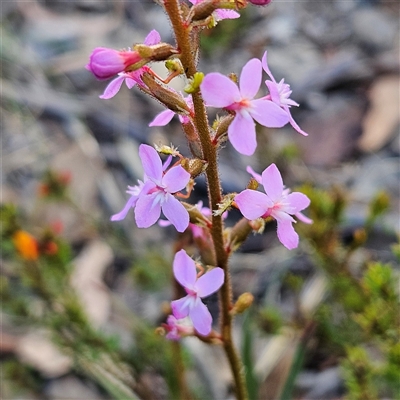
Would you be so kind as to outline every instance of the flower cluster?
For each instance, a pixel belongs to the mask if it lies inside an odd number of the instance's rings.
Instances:
[[[138,185],[134,186],[128,186],[127,193],[131,195],[122,211],[110,217],[112,221],[118,221],[124,219],[131,208],[135,208],[135,217],[136,223],[139,228],[146,228],[155,224],[160,217],[162,211],[166,218],[174,225],[178,232],[182,232],[189,226],[189,217],[188,213],[182,204],[173,195],[184,189],[189,182],[190,178],[190,174],[180,165],[172,166],[170,169],[166,170],[172,160],[170,156],[163,165],[157,152],[153,147],[142,144],[139,148],[139,156],[141,160],[144,171],[144,176],[143,181],[138,181]]]
[[[176,253],[173,264],[173,270],[175,278],[184,288],[187,294],[185,297],[171,302],[172,311],[175,318],[182,319],[189,316],[196,331],[200,334],[204,336],[208,335],[211,331],[212,319],[211,315],[208,309],[201,299],[210,295],[219,290],[224,281],[224,272],[221,268],[217,267],[199,277],[197,275],[195,262],[188,256],[184,249]]]
[[[279,128],[290,122],[295,129],[303,135],[308,135],[299,128],[291,116],[290,107],[299,105],[288,97],[291,93],[290,86],[281,81],[277,83],[269,70],[267,62],[267,51],[261,61],[255,58],[247,62],[242,70],[239,81],[239,87],[229,78],[219,73],[211,73],[206,75],[201,85],[202,94],[207,105],[212,107],[223,108],[235,115],[233,120],[228,129],[228,136],[231,143],[238,152],[245,155],[253,155],[257,146],[255,125],[254,120],[266,127],[273,128]],[[260,88],[262,79],[262,68],[272,79],[265,82],[270,94],[258,99],[254,99]]]
[[[179,233],[189,228],[203,262],[214,264],[218,250],[228,252],[229,244],[221,241],[222,237],[227,240],[220,218],[227,216],[215,209],[211,210],[199,203],[195,206],[181,203],[177,198],[185,196],[180,192],[186,189],[188,198],[195,178],[206,170],[208,184],[213,179],[217,182],[215,190],[221,192],[217,169],[215,160],[223,137],[227,136],[232,145],[240,154],[252,156],[257,148],[256,123],[269,128],[280,128],[289,124],[302,135],[307,135],[294,120],[291,113],[291,107],[299,105],[290,98],[292,92],[289,85],[282,80],[277,82],[269,69],[266,51],[261,59],[253,58],[244,65],[237,82],[215,71],[206,75],[196,69],[193,76],[187,76],[189,83],[185,90],[190,93],[187,97],[167,86],[172,79],[194,68],[183,55],[185,46],[179,45],[179,29],[176,27],[177,47],[162,42],[158,32],[152,29],[143,42],[127,50],[117,50],[101,47],[94,50],[86,67],[97,79],[104,80],[113,78],[99,98],[110,99],[116,95],[124,82],[129,89],[137,86],[146,94],[160,101],[167,108],[151,121],[149,126],[166,126],[176,114],[179,118],[194,159],[185,159],[177,152],[158,150],[169,156],[163,164],[157,151],[149,145],[140,144],[139,155],[144,171],[143,179],[127,189],[129,198],[121,211],[111,217],[111,221],[121,221],[133,208],[136,225],[140,228],[150,227],[158,221],[161,226],[173,225]],[[282,244],[290,250],[298,246],[299,238],[293,227],[294,217],[306,223],[313,222],[301,213],[310,203],[306,195],[284,188],[281,174],[275,165],[271,164],[261,175],[249,170],[258,183],[263,186],[265,193],[255,190],[247,189],[238,194],[228,194],[229,204],[238,207],[244,217],[240,222],[248,228],[254,226],[245,220],[274,218],[277,222],[277,235]],[[212,317],[202,299],[219,290],[224,284],[228,265],[217,266],[204,273],[197,273],[196,264],[183,249],[175,254],[173,265],[174,276],[186,291],[186,296],[171,302],[172,313],[163,326],[169,339],[176,340],[183,336],[196,335],[208,336],[212,331]],[[213,0],[190,0],[191,8],[185,1],[181,14],[168,8],[173,3],[163,2],[174,26],[173,16],[180,15],[182,23],[196,36],[202,29],[214,26],[217,21],[239,17],[237,10],[247,5],[246,0],[225,1]],[[228,113],[227,117],[220,119],[215,130],[207,125],[203,106],[221,108]],[[164,61],[169,72],[167,78],[161,79],[152,69],[150,64],[155,61]],[[187,46],[191,57],[198,53],[197,40]],[[216,205],[221,194],[213,195],[209,185],[210,203]],[[272,0],[248,0],[255,5],[267,5]],[[171,165],[173,156],[179,156],[180,162]],[[214,171],[211,175],[207,169],[213,162]],[[263,72],[269,77],[263,82]],[[21,237],[17,242],[21,243],[27,239]],[[205,157],[213,152],[215,157]],[[265,92],[258,97],[260,89]],[[231,315],[228,309],[224,315]],[[162,213],[166,220],[160,219]],[[189,319],[192,325],[186,325]]]
[[[289,249],[293,249],[298,246],[299,238],[293,227],[292,223],[297,221],[290,215],[294,215],[305,222],[309,223],[313,222],[301,214],[301,211],[308,207],[310,203],[309,197],[299,192],[292,192],[291,194],[289,189],[285,189],[283,183],[281,175],[275,164],[272,164],[264,170],[261,176],[252,172],[253,177],[264,186],[265,194],[255,190],[247,189],[235,196],[234,200],[244,217],[250,220],[271,217],[277,221],[277,234],[280,241],[283,245]]]

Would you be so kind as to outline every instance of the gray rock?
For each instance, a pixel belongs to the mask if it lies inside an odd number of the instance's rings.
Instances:
[[[361,9],[354,13],[352,21],[353,31],[358,42],[368,50],[374,52],[390,49],[395,45],[395,38],[399,28],[394,18],[378,8],[369,8]]]
[[[63,399],[76,400],[88,399],[95,400],[100,400],[105,398],[100,394],[97,388],[93,384],[89,386],[89,385],[84,383],[76,377],[71,375],[50,382],[47,387],[46,390],[47,395],[50,400],[59,400]]]
[[[306,372],[300,373],[296,382],[296,388],[304,390],[304,389],[309,391],[302,398],[309,400],[317,400],[322,399],[326,400],[338,398],[343,392],[343,381],[339,373],[339,367],[333,367],[318,373]]]

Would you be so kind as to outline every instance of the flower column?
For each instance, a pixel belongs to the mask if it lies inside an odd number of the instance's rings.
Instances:
[[[215,265],[223,269],[225,276],[225,281],[220,290],[221,308],[221,333],[224,347],[234,377],[237,399],[242,400],[248,399],[243,372],[243,367],[237,354],[232,339],[232,317],[229,312],[231,307],[232,299],[230,276],[228,269],[228,256],[224,248],[222,216],[213,214],[211,233],[213,240],[216,261]],[[219,176],[217,160],[217,148],[212,144],[204,102],[199,91],[195,91],[192,95],[194,110],[194,116],[193,120],[198,132],[203,154],[203,158],[208,164],[206,171],[210,203],[210,209],[213,211],[218,210],[218,205],[222,199],[222,193]],[[194,58],[197,49],[192,47],[192,42],[190,36],[191,26],[187,24],[183,21],[181,8],[178,0],[165,0],[164,5],[172,24],[176,39],[177,47],[180,52],[180,58],[186,75],[189,79],[193,77],[197,71]]]

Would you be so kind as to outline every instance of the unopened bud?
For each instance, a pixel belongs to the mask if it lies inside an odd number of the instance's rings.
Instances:
[[[216,133],[214,137],[219,138],[225,134],[228,130],[229,126],[235,117],[232,115],[228,115],[224,117],[215,121],[213,127]]]
[[[170,57],[178,53],[178,52],[174,47],[167,43],[159,43],[159,44],[148,46],[144,44],[138,44],[134,46],[134,50],[143,58],[149,59],[153,61],[162,61],[166,60]]]
[[[142,79],[149,89],[152,95],[166,106],[171,110],[177,113],[185,114],[190,114],[190,110],[185,100],[180,94],[157,82],[153,75],[147,72],[143,72]]]
[[[230,233],[228,241],[229,248],[233,251],[237,250],[243,242],[247,239],[248,235],[252,232],[252,227],[249,222],[246,218],[242,218],[242,219],[238,221],[230,231]]]
[[[191,8],[192,20],[195,21],[203,20],[207,18],[212,15],[213,12],[220,7],[219,5],[220,1],[216,0],[204,0],[196,4]]]
[[[173,59],[165,61],[165,67],[166,67],[168,71],[183,74],[184,72],[184,70],[180,60],[175,58],[176,59]]]
[[[202,213],[199,209],[199,208],[194,205],[185,202],[181,202],[181,203],[189,213],[190,223],[191,223],[202,226],[208,226],[210,222],[210,220],[204,215]]]
[[[232,80],[234,83],[238,83],[238,78],[236,74],[234,73],[230,73],[228,76],[228,78]]]
[[[191,174],[192,178],[194,178],[204,172],[208,165],[206,161],[197,158],[195,159],[189,159],[185,158],[187,159],[182,160],[181,164],[185,170]]]
[[[246,292],[241,295],[240,295],[233,308],[230,313],[238,314],[242,313],[251,306],[254,300],[254,296],[250,293]]]
[[[251,178],[247,186],[247,189],[256,190],[257,190],[257,189],[259,185],[259,183],[253,178]]]

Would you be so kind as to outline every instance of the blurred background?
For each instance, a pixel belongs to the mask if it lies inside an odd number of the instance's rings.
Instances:
[[[106,86],[84,68],[94,47],[125,48],[142,42],[150,30],[157,29],[163,41],[174,44],[172,31],[161,7],[151,1],[3,1],[1,11],[1,239],[0,289],[2,302],[0,354],[2,399],[182,399],[177,347],[153,332],[165,321],[172,292],[171,264],[177,235],[173,228],[136,229],[133,212],[122,222],[109,223],[110,216],[121,210],[127,199],[125,188],[143,177],[137,148],[141,143],[172,144],[189,157],[189,151],[177,119],[164,128],[148,128],[149,122],[164,108],[136,89],[123,88],[112,101],[99,99]],[[290,84],[300,108],[291,110],[295,120],[310,135],[305,139],[289,126],[276,130],[258,127],[258,149],[254,157],[241,156],[227,142],[220,154],[222,184],[226,193],[243,191],[250,179],[244,168],[249,165],[260,173],[273,161],[280,167],[287,187],[305,192],[313,201],[308,213],[314,225],[296,224],[301,239],[299,249],[289,252],[277,241],[274,222],[260,235],[251,235],[231,260],[235,297],[250,291],[256,299],[251,309],[236,319],[235,337],[246,364],[246,377],[251,399],[400,399],[399,290],[399,134],[400,112],[399,4],[398,0],[275,1],[267,7],[247,7],[239,19],[221,21],[215,29],[203,31],[199,71],[239,74],[245,62],[268,51],[269,66],[276,79]],[[182,349],[190,395],[194,399],[234,399],[229,369],[221,349],[190,338],[183,340]],[[190,201],[207,200],[204,179],[199,178]],[[207,303],[217,322],[218,298],[211,295]],[[226,223],[231,227],[241,216],[233,210]],[[170,84],[180,91],[186,83],[178,77]],[[193,246],[192,239],[185,234],[178,238]],[[162,63],[152,66],[163,75]],[[210,123],[216,110],[210,110]]]

